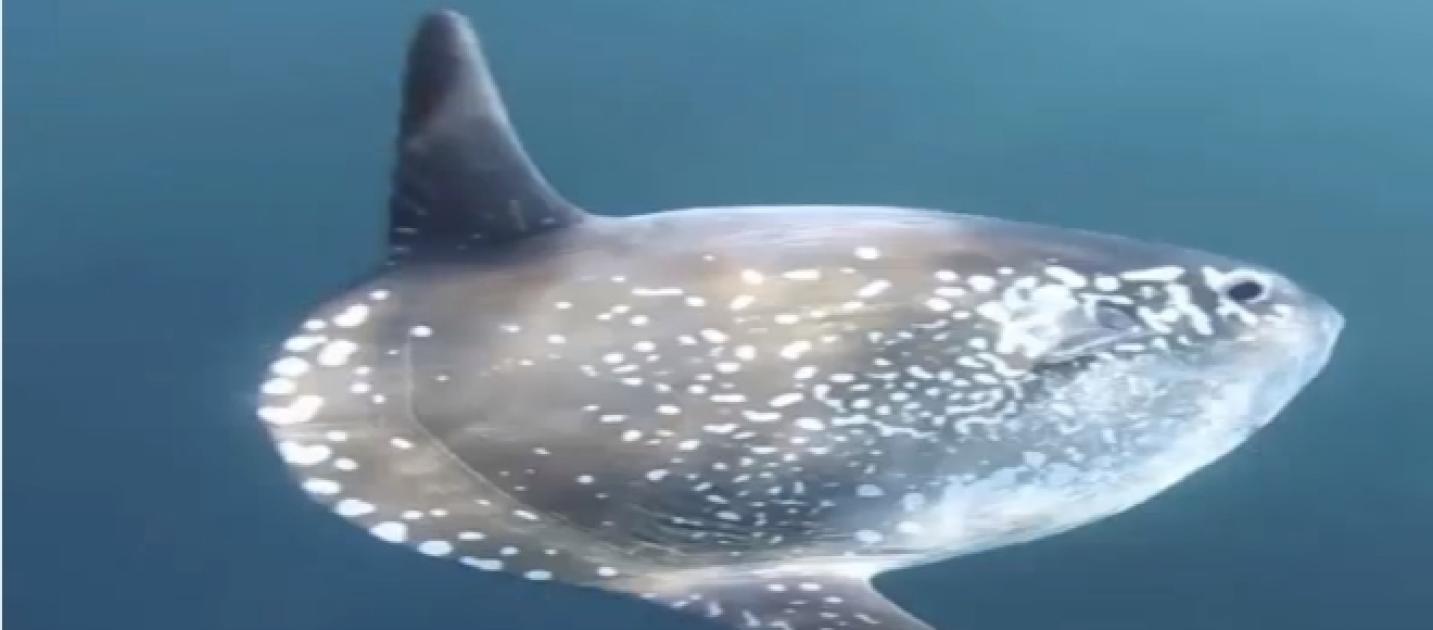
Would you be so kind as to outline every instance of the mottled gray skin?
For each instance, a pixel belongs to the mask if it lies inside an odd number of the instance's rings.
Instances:
[[[881,571],[1049,535],[1132,507],[1227,452],[1274,416],[1324,365],[1343,321],[1331,307],[1271,270],[1205,253],[1070,230],[932,211],[826,206],[692,209],[621,219],[562,214],[559,196],[538,191],[553,228],[496,243],[460,237],[425,239],[424,228],[394,224],[398,256],[386,271],[314,312],[275,365],[260,413],[314,497],[383,538],[478,567],[644,595],[744,628],[926,628],[870,589],[866,580]]]

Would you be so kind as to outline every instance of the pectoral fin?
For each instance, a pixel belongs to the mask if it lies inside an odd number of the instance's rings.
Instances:
[[[645,598],[740,629],[817,630],[869,629],[874,630],[934,630],[930,626],[906,612],[875,590],[867,577],[814,568],[810,570],[786,567],[778,569],[744,571],[733,566],[708,570],[656,575],[604,585],[608,588],[619,586]]]

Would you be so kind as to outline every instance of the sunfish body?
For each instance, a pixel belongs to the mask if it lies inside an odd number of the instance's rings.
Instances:
[[[1131,508],[1229,451],[1275,415],[1324,365],[1343,322],[1333,308],[1269,269],[1204,253],[1089,233],[948,213],[882,207],[790,206],[694,209],[617,219],[587,215],[554,192],[525,158],[465,19],[443,11],[423,20],[410,50],[393,198],[390,264],[363,284],[320,307],[287,343],[263,386],[259,412],[308,494],[379,538],[481,569],[630,593],[739,628],[928,628],[871,589],[869,579],[883,571],[1046,536]]]

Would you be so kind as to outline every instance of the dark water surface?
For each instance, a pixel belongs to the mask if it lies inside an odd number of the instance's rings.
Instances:
[[[940,628],[975,630],[1427,630],[1433,622],[1433,138],[1433,2],[1378,0],[965,1],[457,0],[477,20],[529,148],[554,182],[587,208],[619,215],[693,204],[804,202],[882,203],[960,209],[1175,241],[1265,262],[1308,284],[1342,308],[1350,323],[1330,369],[1284,416],[1238,452],[1135,511],[1060,537],[885,577],[883,589]],[[401,48],[422,3],[406,1],[13,0],[5,23],[5,449],[5,620],[11,630],[494,630],[690,628],[697,622],[600,594],[488,575],[384,545],[310,504],[292,484],[251,413],[256,380],[279,342],[315,299],[363,274],[378,256]]]

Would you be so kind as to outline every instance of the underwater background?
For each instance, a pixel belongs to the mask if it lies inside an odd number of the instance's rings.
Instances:
[[[878,583],[895,601],[944,630],[1427,630],[1433,627],[1433,63],[1433,3],[1416,0],[1113,0],[1076,3],[1026,0],[451,0],[475,20],[527,148],[559,190],[597,213],[629,214],[690,205],[802,202],[873,203],[954,209],[1171,241],[1255,260],[1286,272],[1341,307],[1349,323],[1329,369],[1273,424],[1235,453],[1132,512],[1051,539],[888,575]],[[424,1],[11,0],[5,17],[4,458],[4,623],[13,630],[601,630],[701,628],[700,622],[615,596],[478,572],[378,542],[302,497],[252,414],[258,379],[281,341],[315,301],[363,275],[380,256],[401,54]]]

